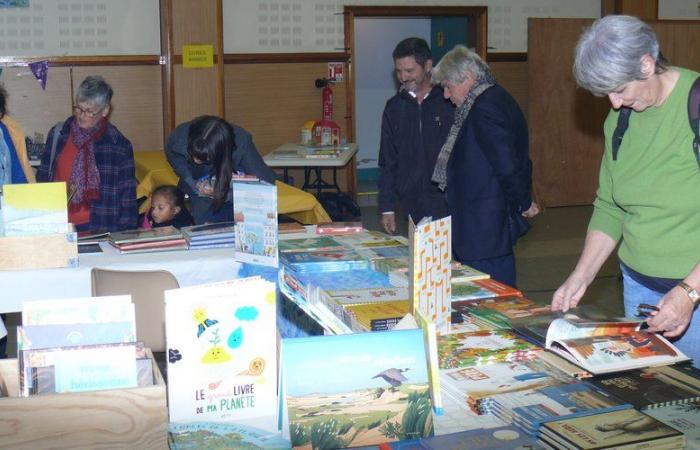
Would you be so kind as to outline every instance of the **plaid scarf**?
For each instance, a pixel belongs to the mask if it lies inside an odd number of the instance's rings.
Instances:
[[[468,115],[477,97],[489,88],[495,84],[495,77],[488,71],[476,81],[469,91],[463,104],[456,108],[453,123],[448,134],[448,136],[439,153],[431,180],[437,183],[439,188],[444,192],[447,186],[447,165],[452,151],[461,130],[462,126]]]
[[[96,164],[94,143],[104,134],[107,128],[107,120],[102,117],[95,127],[88,129],[83,129],[78,126],[78,120],[74,119],[70,127],[70,138],[77,149],[77,153],[72,165],[71,174],[69,182],[69,211],[75,211],[83,207],[89,207],[90,203],[100,198],[100,176]]]

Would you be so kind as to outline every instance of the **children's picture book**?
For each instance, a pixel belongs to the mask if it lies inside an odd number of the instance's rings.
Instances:
[[[188,248],[188,244],[184,238],[176,239],[138,242],[119,244],[111,244],[114,246],[123,254],[146,253],[150,252],[163,251],[185,250]]]
[[[272,432],[276,431],[276,295],[275,284],[257,277],[207,285],[189,287],[165,291],[166,337],[168,352],[168,402],[171,422],[214,421],[248,425]]]
[[[366,288],[354,289],[332,290],[323,290],[320,294],[325,296],[331,301],[337,302],[342,305],[350,305],[370,303],[378,303],[390,301],[397,301],[408,300],[409,296],[408,289],[404,287],[388,287],[386,288]]]
[[[188,243],[200,241],[207,241],[215,237],[220,238],[224,237],[229,238],[233,238],[235,235],[235,222],[218,222],[214,223],[184,227],[180,228],[181,233],[183,234]]]
[[[700,401],[695,401],[690,403],[671,405],[642,411],[646,414],[683,433],[687,440],[685,448],[695,450],[700,449]]]
[[[535,449],[539,448],[534,439],[526,435],[513,426],[503,426],[494,428],[480,428],[468,430],[450,434],[421,439],[421,448],[427,450],[469,449],[470,450],[514,450]]]
[[[289,442],[283,438],[279,432],[273,432],[249,426],[243,426],[233,423],[207,422],[175,423],[171,422],[168,427],[170,450],[179,450],[228,449],[265,450],[285,450],[289,448]]]
[[[274,267],[278,267],[278,240],[277,191],[276,185],[261,180],[255,181],[238,181],[232,180],[235,227],[236,234],[235,241],[235,257],[238,261]]]
[[[586,382],[578,381],[577,382],[554,385],[506,394],[499,394],[492,397],[491,412],[503,420],[516,426],[531,436],[536,436],[542,424],[553,420],[599,414],[605,412],[631,408],[631,405],[622,402],[596,387]]]
[[[65,182],[9,184],[3,186],[2,206],[0,210],[5,236],[11,236],[56,233],[66,233],[72,231],[68,222],[68,199]]]
[[[551,314],[551,309],[549,305],[538,305],[533,301],[524,297],[512,296],[501,297],[453,302],[453,309],[471,317],[486,329],[490,329],[511,328],[511,320],[527,317],[546,315]]]
[[[285,265],[292,270],[299,273],[326,272],[334,272],[351,270],[370,269],[370,262],[361,256],[354,250],[350,249],[343,249],[341,250],[315,251],[301,252],[291,252],[283,253],[282,258]]]
[[[541,440],[556,448],[579,449],[645,448],[667,448],[682,449],[685,445],[685,438],[681,432],[651,417],[633,409],[624,409],[595,415],[556,420],[544,424],[541,429]]]
[[[137,243],[150,242],[174,240],[184,239],[183,235],[180,230],[172,226],[167,226],[143,230],[129,230],[110,233],[109,238],[110,243],[118,245],[125,244],[133,244]]]
[[[361,221],[342,221],[340,222],[332,222],[323,224],[319,224],[316,229],[316,233],[322,235],[339,235],[357,233],[364,231]]]
[[[471,300],[496,297],[511,296],[523,296],[520,291],[490,278],[485,279],[461,282],[452,282],[452,301],[457,302],[465,300]]]
[[[401,300],[376,303],[369,303],[343,306],[350,319],[350,326],[353,330],[360,331],[382,331],[392,329],[405,315],[409,313],[409,304],[408,300]]]
[[[24,301],[22,308],[22,325],[27,326],[34,325],[90,323],[134,322],[134,306],[129,295],[119,295],[115,296],[90,297],[65,299]]]
[[[676,366],[660,366],[628,371],[618,374],[612,374],[594,378],[589,381],[622,400],[633,405],[637,409],[642,410],[676,404],[691,403],[700,400],[700,379],[695,376],[690,375],[685,371],[676,369]]]
[[[377,231],[364,231],[362,232],[334,236],[335,240],[343,245],[355,248],[365,248],[408,245],[404,237],[390,235]]]
[[[122,342],[132,342],[136,341],[135,321],[124,321],[121,322],[83,323],[61,324],[31,325],[17,327],[18,339],[17,337],[18,350],[23,350],[56,347],[103,344]]]
[[[438,345],[439,365],[441,369],[448,369],[462,367],[469,367],[500,362],[516,362],[531,359],[542,349],[519,338],[511,330],[486,330],[485,331],[454,333],[438,336]]]
[[[280,401],[280,426],[284,436],[290,439],[293,448],[341,448],[378,444],[430,436],[433,432],[428,376],[422,331],[418,329],[334,336],[318,336],[283,340],[280,358],[281,363],[279,395]]]
[[[624,319],[601,322],[592,322],[588,319],[567,313],[562,317],[553,320],[548,327],[545,345],[546,349],[554,352],[594,374],[602,374],[651,366],[666,365],[688,360],[686,356],[661,335],[640,330],[641,321],[634,319]]]
[[[451,223],[451,216],[433,221],[428,218],[423,218],[417,225],[409,217],[409,291],[411,295],[411,310],[414,316],[419,309],[429,320],[435,323],[439,334],[449,333],[451,318]]]
[[[452,262],[451,278],[451,282],[455,283],[478,280],[491,278],[490,275],[468,266],[455,261]]]
[[[348,249],[349,248],[338,242],[331,237],[325,236],[313,236],[308,238],[298,239],[286,239],[279,242],[279,251],[284,253],[289,252],[329,251]]]
[[[95,390],[127,388],[137,386],[136,342],[78,346],[58,347],[24,350],[19,353],[20,365],[20,396],[27,396],[31,394],[30,389],[33,370],[43,367],[52,367],[54,372],[54,380],[55,392],[79,392]]]
[[[573,382],[574,379],[550,366],[544,361],[537,357],[527,361],[517,362],[505,362],[487,365],[440,370],[441,385],[444,390],[452,393],[455,397],[462,398],[464,403],[475,413],[480,415],[491,413],[491,398],[496,395],[525,391],[531,389]]]

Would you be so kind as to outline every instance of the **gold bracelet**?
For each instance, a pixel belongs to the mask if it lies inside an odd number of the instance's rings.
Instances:
[[[676,285],[681,288],[686,292],[694,307],[697,305],[700,300],[700,295],[697,290],[692,287],[683,281],[681,281]]]

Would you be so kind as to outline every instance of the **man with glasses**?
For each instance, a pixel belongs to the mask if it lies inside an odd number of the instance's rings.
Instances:
[[[37,174],[37,182],[65,181],[68,189],[68,209],[69,221],[75,225],[78,231],[115,231],[137,228],[137,217],[136,186],[133,151],[130,141],[120,133],[118,129],[108,121],[113,91],[110,85],[100,76],[88,76],[80,85],[77,91],[72,116],[51,129]]]

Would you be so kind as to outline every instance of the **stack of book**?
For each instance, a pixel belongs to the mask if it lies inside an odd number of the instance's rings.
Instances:
[[[20,396],[51,393],[76,392],[133,387],[153,384],[152,360],[147,357],[142,343],[136,341],[134,311],[130,296],[106,297],[24,302],[22,314],[22,326],[18,328],[18,357],[20,369]]]
[[[452,262],[451,281],[453,283],[457,283],[478,280],[486,279],[490,278],[490,275],[475,269],[467,265],[465,265],[455,261]]]
[[[462,301],[453,305],[453,309],[463,315],[465,320],[469,320],[477,325],[482,329],[506,329],[512,327],[511,321],[519,318],[538,316],[550,314],[551,310],[549,305],[543,306],[538,305],[533,301],[523,297],[512,296],[483,299]]]
[[[347,234],[358,233],[364,231],[362,224],[362,222],[356,221],[345,221],[343,222],[332,222],[318,225],[316,228],[316,233],[323,235],[342,235]]]
[[[502,362],[521,362],[534,358],[541,348],[521,339],[511,330],[491,330],[474,332],[454,333],[438,336],[438,346],[439,368],[446,369],[464,367],[471,367]]]
[[[190,249],[219,248],[226,248],[235,246],[235,224],[232,222],[223,222],[185,227],[180,230],[184,237]]]
[[[453,304],[458,301],[508,296],[522,296],[522,293],[518,290],[492,279],[489,278],[470,281],[458,282],[452,282],[452,300]]]
[[[138,253],[188,249],[187,242],[183,234],[177,228],[170,226],[146,230],[133,230],[110,233],[108,242],[122,253]]]
[[[350,249],[338,250],[293,252],[281,253],[282,262],[291,270],[298,273],[327,272],[333,272],[364,269],[368,269],[370,265],[369,261],[365,259],[355,251]]]
[[[512,393],[495,395],[491,399],[491,409],[492,413],[507,423],[511,423],[530,436],[537,437],[543,423],[550,422],[556,420],[592,415],[631,408],[631,406],[613,397],[606,392],[584,381],[540,387]]]
[[[443,393],[455,399],[474,413],[480,415],[492,413],[492,398],[497,395],[508,394],[537,388],[574,382],[573,378],[539,358],[535,358],[519,363],[499,363],[474,367],[447,369],[440,369],[440,380]]]
[[[626,409],[596,415],[557,420],[543,424],[538,442],[548,448],[559,449],[563,448],[575,450],[582,449],[681,449],[686,448],[686,437],[679,431],[651,417],[633,409]]]
[[[345,324],[355,332],[374,331],[386,330],[390,329],[408,313],[408,293],[407,288],[375,288],[340,290],[331,290],[317,289],[310,299],[311,303],[319,309],[327,311]]]

